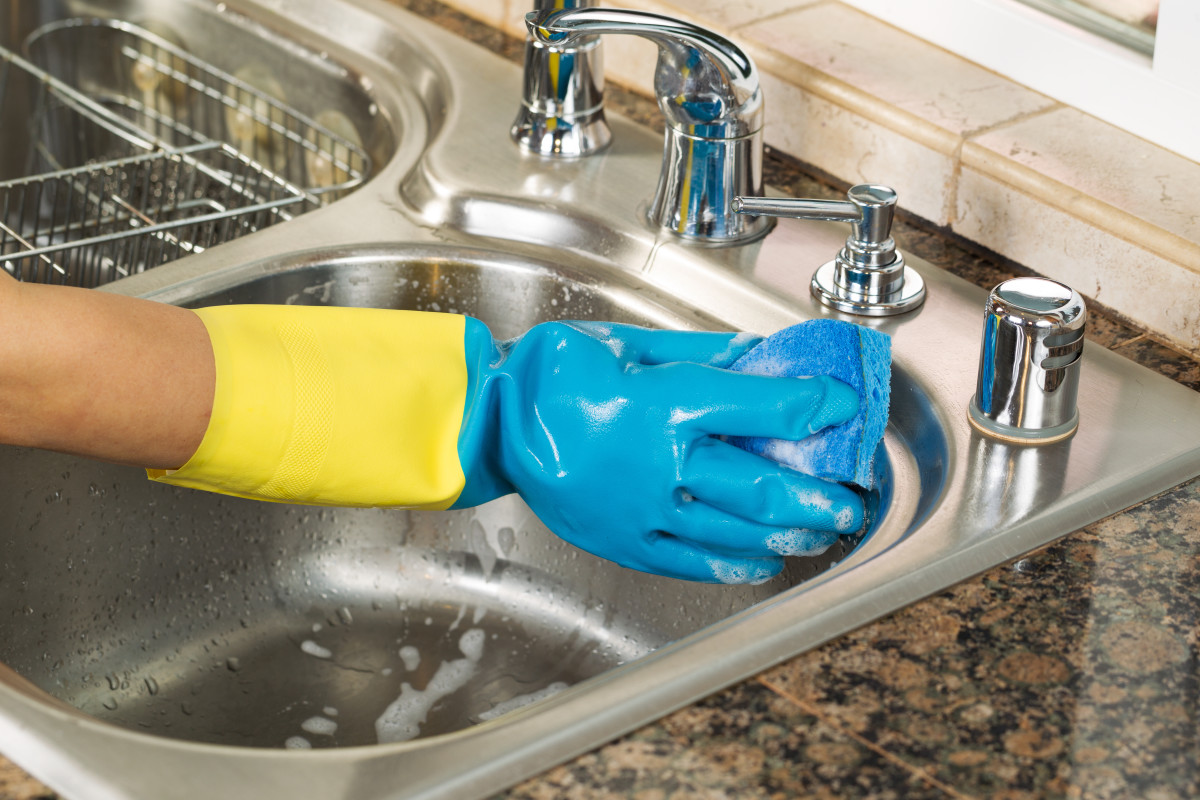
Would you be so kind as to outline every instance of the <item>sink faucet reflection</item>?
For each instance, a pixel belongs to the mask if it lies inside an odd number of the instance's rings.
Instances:
[[[657,225],[687,239],[721,244],[745,242],[765,234],[772,224],[770,218],[740,215],[732,209],[734,197],[761,194],[763,102],[757,69],[750,58],[733,43],[712,31],[664,16],[644,12],[593,8],[579,8],[554,11],[535,11],[525,18],[534,40],[550,47],[568,48],[602,34],[617,33],[639,35],[656,43],[660,51],[655,80],[656,97],[667,121],[662,170],[649,218]]]

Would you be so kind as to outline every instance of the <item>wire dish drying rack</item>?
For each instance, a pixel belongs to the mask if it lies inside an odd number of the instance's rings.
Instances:
[[[215,68],[156,35],[123,22],[74,20],[41,28],[26,40],[28,60],[0,46],[0,107],[5,119],[24,118],[24,163],[19,178],[0,181],[0,267],[22,280],[90,287],[133,274],[287,220],[341,197],[361,184],[370,170],[367,154],[351,137],[337,134],[259,90]]]

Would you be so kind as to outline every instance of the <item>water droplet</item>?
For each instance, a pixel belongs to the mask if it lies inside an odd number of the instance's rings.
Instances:
[[[145,685],[151,696],[157,695],[159,690],[159,686],[155,678],[149,676],[144,679]]]
[[[103,706],[107,709],[111,711],[116,710],[118,707],[117,700],[110,698],[103,702]]]
[[[227,669],[232,672],[236,672],[240,670],[241,667],[239,659],[236,657],[231,657],[227,659],[226,664]]]

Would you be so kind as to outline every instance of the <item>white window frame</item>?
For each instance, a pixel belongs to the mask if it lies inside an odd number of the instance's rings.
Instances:
[[[1160,0],[1159,18],[1153,58],[1116,44],[1013,0],[846,0],[842,1],[1022,84],[1195,161],[1200,161],[1200,0]]]

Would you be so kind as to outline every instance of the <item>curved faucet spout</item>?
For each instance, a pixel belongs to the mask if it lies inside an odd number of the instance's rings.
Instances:
[[[568,46],[585,37],[614,33],[633,34],[652,40],[658,45],[660,54],[655,79],[656,96],[669,124],[687,135],[713,139],[730,139],[752,135],[762,128],[762,98],[757,71],[752,60],[738,46],[715,32],[665,16],[639,11],[592,8],[578,8],[551,12],[541,11],[527,15],[526,22],[534,38],[548,45]]]

